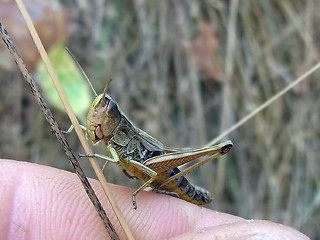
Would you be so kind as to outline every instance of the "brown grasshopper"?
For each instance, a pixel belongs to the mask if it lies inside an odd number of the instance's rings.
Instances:
[[[197,186],[193,186],[183,175],[211,160],[227,153],[232,148],[233,144],[230,140],[217,145],[193,150],[177,149],[173,149],[165,148],[163,144],[142,130],[134,126],[120,109],[117,104],[107,93],[109,81],[106,86],[103,93],[97,96],[92,104],[87,117],[86,127],[81,126],[95,146],[104,141],[104,147],[107,155],[94,154],[92,155],[106,160],[103,170],[103,172],[108,162],[112,162],[121,166],[126,176],[130,178],[139,178],[145,182],[133,192],[132,199],[134,209],[137,209],[136,198],[137,193],[149,186],[153,188],[153,191],[169,194],[195,204],[200,205],[206,204],[212,201],[212,196],[208,191]],[[181,172],[177,167],[204,156],[208,157]],[[72,127],[67,132],[72,131]],[[79,155],[82,157],[88,155]]]

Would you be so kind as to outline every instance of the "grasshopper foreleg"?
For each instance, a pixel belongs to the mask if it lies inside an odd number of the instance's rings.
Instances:
[[[108,163],[111,162],[115,163],[119,163],[120,160],[118,155],[116,151],[113,147],[109,146],[107,147],[109,154],[110,152],[111,156],[112,157],[100,154],[92,153],[94,154],[78,154],[80,158],[81,157],[95,157],[100,158],[106,160],[106,161],[103,167],[102,168],[102,172],[104,172],[106,168]]]
[[[82,157],[95,157],[103,159],[109,162],[118,163],[118,160],[102,154],[93,153],[91,154],[80,154],[79,152],[78,156],[81,158]]]
[[[68,134],[72,132],[74,128],[72,124],[68,129],[67,131],[62,130],[61,132],[64,134]],[[86,127],[82,125],[80,125],[80,127],[85,134],[86,131]]]
[[[116,151],[112,146],[108,145],[107,148],[108,152],[112,155],[112,159],[113,158],[115,163],[119,163],[120,161],[119,157]],[[107,160],[102,168],[102,172],[104,173],[107,166],[110,161],[109,161],[106,159]]]

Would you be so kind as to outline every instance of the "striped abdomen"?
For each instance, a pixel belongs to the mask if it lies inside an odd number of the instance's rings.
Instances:
[[[197,205],[202,205],[207,204],[211,202],[213,198],[211,194],[211,193],[204,189],[197,186],[193,186],[184,176],[181,176],[168,183],[160,188],[158,188],[159,184],[165,180],[166,179],[180,172],[179,168],[174,168],[164,173],[160,173],[156,179],[151,185],[155,188],[156,191],[163,192],[170,195],[176,195],[172,193],[175,193],[182,199]]]

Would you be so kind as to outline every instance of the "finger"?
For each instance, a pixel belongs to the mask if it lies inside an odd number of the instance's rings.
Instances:
[[[107,234],[102,223],[75,174],[52,168],[34,164],[6,160],[2,160],[0,170],[0,232],[9,238],[15,239],[24,236],[45,239],[53,238],[58,239],[106,239]],[[133,189],[111,185],[111,189],[136,239],[161,239],[173,237],[184,233],[195,231],[208,227],[214,227],[246,221],[241,218],[201,208],[178,199],[166,195],[146,192],[139,193],[137,197],[138,207],[137,211],[132,209],[131,196]],[[109,217],[121,239],[125,237],[121,230],[119,224],[110,207],[97,181],[90,180]]]

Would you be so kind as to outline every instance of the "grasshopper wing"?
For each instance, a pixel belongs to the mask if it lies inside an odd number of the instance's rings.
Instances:
[[[147,150],[152,151],[159,151],[163,152],[165,149],[164,150],[164,145],[160,142],[145,132],[140,129],[136,129],[137,132],[137,136],[140,141],[145,147]]]
[[[151,136],[147,133],[140,129],[136,129],[136,131],[138,138],[145,147],[150,151],[165,151],[163,152],[168,153],[187,152],[192,151],[192,149],[187,147],[188,148],[173,148],[165,147],[162,143]]]
[[[145,161],[143,164],[158,172],[162,172],[182,165],[204,156],[208,156],[216,153],[225,154],[232,148],[233,144],[231,141],[227,141],[220,144],[214,146],[202,148],[194,150],[182,152],[173,152],[151,158]]]

